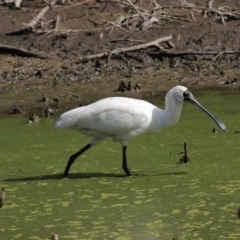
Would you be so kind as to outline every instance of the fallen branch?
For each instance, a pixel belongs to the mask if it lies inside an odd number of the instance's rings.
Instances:
[[[172,39],[172,35],[169,36],[157,39],[153,41],[146,43],[134,46],[133,47],[119,48],[112,51],[107,51],[102,53],[86,56],[79,58],[79,62],[83,62],[95,59],[107,57],[109,58],[110,57],[113,55],[117,55],[121,53],[123,53],[137,51],[151,47],[155,47],[159,49],[160,50],[165,51],[163,47],[159,45],[159,44],[163,42],[167,42],[171,40]]]
[[[58,27],[59,23],[60,20],[59,15],[57,15],[55,20],[55,24],[53,25],[55,25],[53,29],[48,31],[42,36],[38,39],[39,41],[42,37],[43,38],[48,35],[50,35],[58,31]]]
[[[210,9],[205,12],[210,13],[214,15],[217,15],[222,18],[228,18],[224,20],[232,19],[235,20],[239,20],[240,18],[240,17],[239,17],[232,13],[228,12],[222,12],[219,10],[214,9]]]
[[[22,49],[6,45],[0,45],[0,54],[6,54],[17,55],[23,57],[30,57],[43,59],[47,57],[45,57],[39,54],[35,53]]]
[[[155,52],[149,53],[147,54],[153,55],[157,55],[173,57],[179,56],[194,55],[217,55],[211,60],[214,61],[220,56],[223,55],[240,54],[240,51],[226,51],[220,52],[214,51],[202,52],[194,51],[176,52],[164,50],[164,51],[159,52]]]
[[[39,12],[39,13],[36,17],[35,16],[31,22],[26,24],[26,23],[23,24],[25,27],[19,30],[5,33],[7,35],[19,35],[34,32],[35,27],[37,23],[39,23],[44,16],[59,0],[52,0],[52,2],[51,2]]]
[[[52,0],[52,2],[41,10],[37,16],[33,18],[33,19],[30,23],[26,24],[24,24],[26,27],[31,29],[34,30],[35,26],[44,16],[52,7],[53,9],[53,6],[60,0]]]
[[[110,40],[110,42],[114,42],[112,43],[127,41],[131,42],[146,43],[146,41],[133,39],[127,38],[123,38],[125,39],[116,39]]]

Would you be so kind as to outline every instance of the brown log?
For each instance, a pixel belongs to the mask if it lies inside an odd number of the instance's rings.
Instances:
[[[7,54],[16,55],[24,57],[30,57],[43,59],[47,57],[45,57],[39,54],[28,51],[24,49],[11,46],[7,45],[0,45],[0,54]]]
[[[137,51],[151,47],[155,47],[159,49],[160,50],[164,50],[164,48],[158,44],[169,41],[172,39],[172,35],[169,36],[165,37],[156,39],[156,40],[146,43],[130,47],[122,48],[118,48],[112,51],[107,51],[102,53],[86,56],[80,58],[79,61],[82,62],[91,60],[99,58],[107,57],[109,58],[113,55],[117,55],[121,53],[123,53]]]

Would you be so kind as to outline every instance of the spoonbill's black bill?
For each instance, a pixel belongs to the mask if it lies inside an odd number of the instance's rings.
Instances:
[[[184,100],[187,101],[188,101],[202,110],[210,116],[216,123],[221,129],[225,131],[226,130],[226,126],[212,114],[197,101],[189,90],[187,90],[184,94]]]

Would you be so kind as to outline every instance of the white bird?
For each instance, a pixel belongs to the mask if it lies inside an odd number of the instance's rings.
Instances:
[[[120,142],[122,146],[122,151],[123,155],[122,160],[122,168],[129,177],[131,173],[127,163],[127,145],[129,140],[143,133],[152,133],[160,131],[170,126],[178,121],[181,112],[183,101],[188,101],[206,112],[217,124],[223,131],[227,127],[219,120],[215,117],[198,102],[187,88],[183,86],[175,86],[166,94],[165,101],[165,110],[160,109],[157,107],[146,101],[124,97],[112,97],[103,99],[89,105],[73,109],[62,114],[57,122],[56,121],[55,127],[59,129],[68,128],[74,128],[83,134],[92,138],[89,143],[70,157],[64,172],[63,177],[67,177],[71,166],[77,157],[93,146],[100,143],[107,138],[112,138],[114,142]]]

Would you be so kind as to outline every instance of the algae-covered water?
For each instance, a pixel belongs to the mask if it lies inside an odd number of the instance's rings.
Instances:
[[[0,167],[0,187],[5,187],[7,196],[3,206],[0,210],[0,239],[30,239],[37,240],[50,239],[53,233],[57,233],[60,239],[165,239],[171,239],[175,237],[185,240],[192,239],[196,240],[205,239],[240,239],[240,220],[237,216],[237,209],[240,204],[240,134],[233,132],[240,131],[240,118],[239,95],[221,95],[216,92],[212,91],[198,96],[198,100],[209,110],[226,124],[227,128],[226,132],[221,131],[207,115],[189,103],[184,103],[183,111],[179,123],[157,134],[143,135],[130,141],[128,148],[128,161],[134,177],[126,177],[121,167],[122,150],[120,144],[113,143],[109,140],[92,148],[77,159],[70,170],[69,179],[62,179],[61,177],[69,156],[85,145],[89,139],[72,130],[59,131],[53,128],[57,117],[42,119],[39,123],[27,124],[27,118],[19,116],[0,116],[1,135],[0,140]],[[180,153],[183,149],[183,140],[187,141],[190,160],[189,164],[179,164]],[[212,133],[213,126],[217,128],[217,133]],[[163,107],[163,102],[159,102],[159,106]]]

